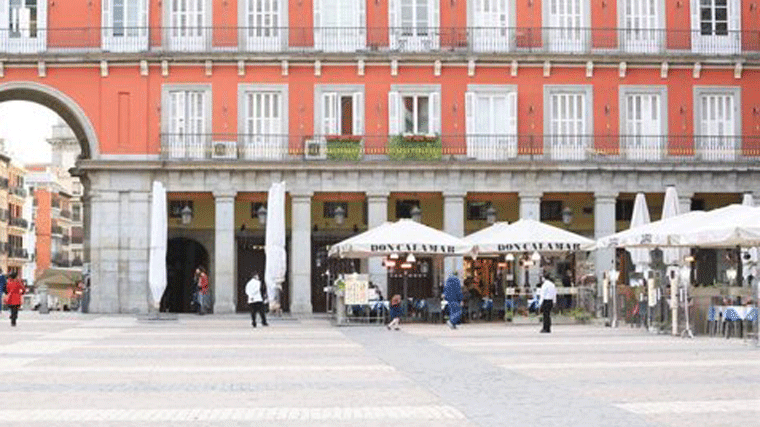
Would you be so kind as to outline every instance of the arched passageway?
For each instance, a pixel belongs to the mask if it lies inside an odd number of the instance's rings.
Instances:
[[[192,300],[195,289],[193,280],[195,268],[201,266],[208,271],[209,265],[209,254],[202,244],[191,239],[181,237],[169,239],[167,249],[167,287],[161,299],[161,310],[166,312],[185,313],[193,311]]]

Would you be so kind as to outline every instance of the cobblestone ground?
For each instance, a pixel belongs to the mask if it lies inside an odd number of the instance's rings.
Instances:
[[[650,335],[638,329],[611,329],[594,326],[556,326],[552,335],[538,334],[538,325],[469,324],[452,331],[441,325],[404,325],[400,333],[379,327],[335,328],[322,319],[272,320],[270,327],[251,329],[248,316],[181,316],[175,321],[146,321],[129,317],[53,313],[46,316],[24,311],[16,328],[0,323],[0,425],[47,426],[306,426],[523,426],[760,426],[760,348],[737,339],[698,338],[693,340]]]

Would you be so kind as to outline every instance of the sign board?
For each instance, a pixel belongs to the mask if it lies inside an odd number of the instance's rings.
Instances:
[[[345,288],[345,295],[344,299],[346,305],[355,305],[368,304],[369,300],[369,295],[368,288],[369,280],[367,274],[348,274],[344,276]]]

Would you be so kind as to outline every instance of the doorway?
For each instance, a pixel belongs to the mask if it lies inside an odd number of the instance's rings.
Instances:
[[[209,255],[205,248],[197,241],[186,238],[173,238],[168,240],[166,261],[167,269],[167,286],[161,300],[161,311],[177,313],[188,313],[193,311],[192,301],[195,290],[193,280],[195,268],[201,265],[208,273],[209,267]]]
[[[265,238],[263,234],[255,234],[241,231],[236,234],[237,246],[237,295],[236,312],[245,312],[249,311],[248,302],[248,298],[245,292],[245,287],[248,281],[254,272],[258,273],[260,280],[265,281],[264,277],[266,261],[264,248]],[[288,274],[286,270],[285,280],[282,284],[281,304],[283,311],[289,312],[289,287]],[[289,253],[289,243],[290,239],[286,235],[286,243],[285,247],[286,253]]]

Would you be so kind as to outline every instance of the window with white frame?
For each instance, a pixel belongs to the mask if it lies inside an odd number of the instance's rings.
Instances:
[[[11,53],[31,53],[45,50],[46,40],[45,29],[47,25],[47,2],[38,0],[0,0],[0,51],[5,51]]]
[[[364,47],[366,39],[366,6],[365,1],[349,0],[314,0],[314,38],[315,48],[328,51],[353,51]]]
[[[283,158],[287,152],[288,141],[287,134],[287,85],[241,85],[239,91],[239,109],[241,132],[243,134],[241,150],[241,155],[244,159],[257,160],[271,160]]]
[[[399,85],[393,87],[389,95],[389,133],[393,135],[400,133],[406,135],[435,135],[440,133],[440,87],[436,85]]]
[[[275,51],[283,48],[287,40],[286,36],[287,18],[287,0],[238,0],[241,43],[248,51]]]
[[[741,15],[740,0],[691,0],[692,20],[692,49],[698,52],[709,54],[727,54],[738,53],[741,47]]]
[[[102,0],[102,32],[104,49],[112,51],[132,51],[148,48],[148,9],[147,0]]]
[[[651,53],[658,52],[664,47],[664,0],[620,0],[619,10],[622,10],[620,36],[622,44],[626,51],[633,52]]]
[[[164,132],[162,140],[162,149],[167,158],[180,158],[199,159],[206,158],[210,151],[211,138],[209,134],[211,127],[211,88],[206,85],[168,85],[163,88],[163,104],[162,111],[165,115],[162,121]]]
[[[659,86],[624,86],[620,86],[621,138],[621,147],[627,158],[641,161],[658,160],[663,157],[667,140],[666,88]]]
[[[316,99],[319,104],[315,110],[318,115],[315,121],[318,125],[318,132],[322,135],[364,135],[364,96],[363,87],[359,86],[344,85],[338,86],[326,85],[316,87]]]
[[[514,3],[507,0],[470,0],[473,11],[471,25],[472,27],[470,36],[475,49],[482,52],[503,51],[509,50],[513,45],[514,32],[513,29],[514,25],[512,8]]]
[[[468,157],[477,159],[498,161],[516,157],[518,149],[517,138],[517,88],[513,86],[479,85],[470,85],[465,95],[467,146]]]
[[[165,21],[167,41],[169,50],[188,51],[206,50],[210,48],[212,30],[211,11],[211,0],[173,0],[164,2],[165,6]]]
[[[695,130],[697,134],[695,143],[698,157],[705,160],[728,161],[735,159],[741,146],[739,137],[741,125],[739,109],[740,88],[695,87]]]
[[[545,132],[546,136],[544,151],[548,153],[550,158],[556,160],[583,160],[586,156],[586,151],[592,142],[589,135],[592,128],[593,130],[591,109],[592,97],[591,85],[557,86],[548,84],[544,89]]]
[[[588,47],[590,40],[590,13],[588,0],[548,0],[548,6],[543,8],[545,27],[542,31],[548,46],[554,51],[571,52],[582,51]]]
[[[389,19],[391,48],[406,51],[417,51],[437,49],[439,41],[438,34],[440,9],[439,0],[389,0]]]

